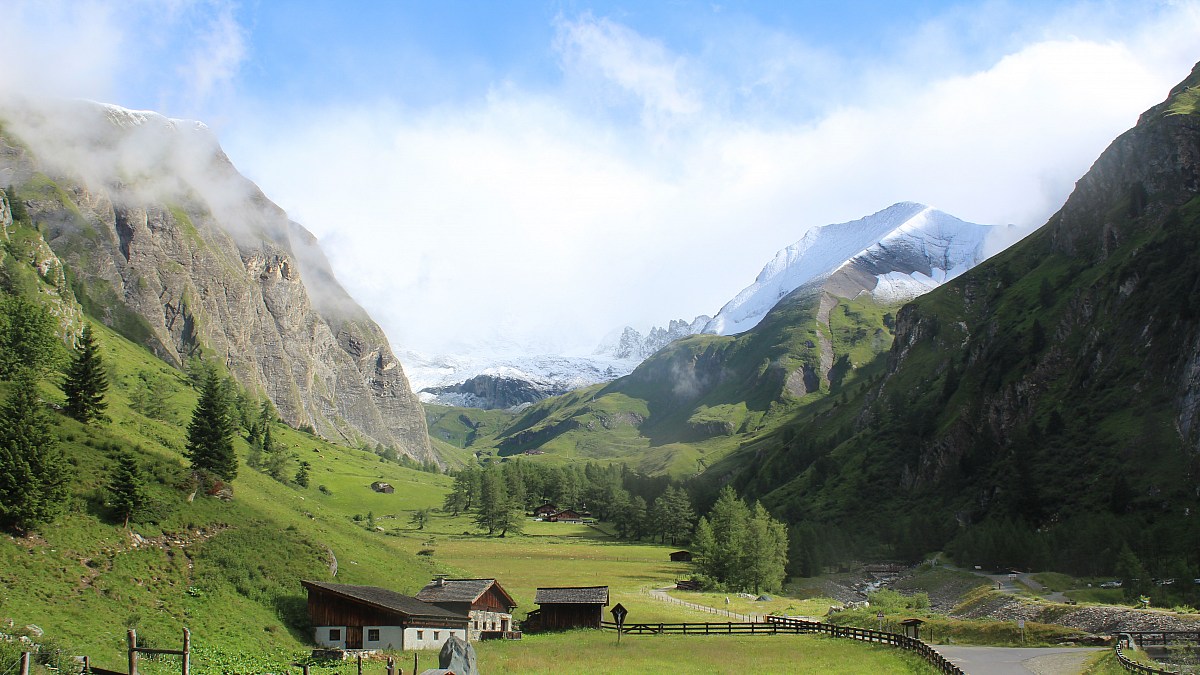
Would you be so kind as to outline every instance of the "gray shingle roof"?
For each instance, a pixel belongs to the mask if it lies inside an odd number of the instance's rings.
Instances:
[[[392,612],[414,617],[466,620],[466,616],[422,601],[416,598],[378,587],[337,584],[303,580],[302,585],[310,589],[317,589]]]
[[[485,593],[494,584],[501,593],[515,608],[516,604],[512,599],[494,579],[445,579],[440,586],[437,581],[429,583],[417,594],[416,598],[425,602],[433,603],[442,602],[463,602],[470,603],[475,601]]]
[[[596,604],[609,605],[609,588],[605,586],[598,586],[594,587],[558,587],[536,588],[535,603],[540,605],[549,604]]]

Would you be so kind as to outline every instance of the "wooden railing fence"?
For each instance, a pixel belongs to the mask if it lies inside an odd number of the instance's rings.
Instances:
[[[626,623],[620,631],[624,634],[673,634],[698,635],[737,634],[741,635],[762,634],[813,633],[893,646],[915,652],[944,675],[966,675],[963,671],[926,643],[919,639],[896,633],[829,624],[780,616],[766,616],[764,622],[654,623]],[[603,621],[601,627],[608,630],[617,630],[617,623]]]

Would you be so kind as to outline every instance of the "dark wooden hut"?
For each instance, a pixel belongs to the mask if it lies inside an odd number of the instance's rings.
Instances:
[[[690,551],[684,550],[676,551],[669,554],[671,562],[692,562],[693,555]]]
[[[576,628],[600,628],[604,606],[609,605],[609,589],[606,585],[593,587],[558,587],[536,588],[535,603],[539,605],[539,609],[530,612],[524,624],[526,630],[562,630]]]

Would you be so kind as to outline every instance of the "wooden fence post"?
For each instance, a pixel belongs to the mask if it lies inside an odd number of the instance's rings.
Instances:
[[[189,629],[185,627],[183,630],[182,665],[182,675],[190,675],[190,633]]]
[[[395,658],[389,655],[387,662],[387,675],[396,675],[395,662]]]
[[[129,629],[127,634],[129,651],[128,656],[128,665],[129,675],[137,675],[137,644],[136,633],[134,629]]]
[[[30,656],[30,652],[22,652],[21,656],[19,669],[20,675],[29,675]]]

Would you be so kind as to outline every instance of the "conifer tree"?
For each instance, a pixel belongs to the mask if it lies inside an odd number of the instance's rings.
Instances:
[[[309,485],[310,477],[310,468],[311,466],[309,462],[301,460],[299,463],[299,467],[294,478],[295,483],[301,487],[306,489]]]
[[[189,424],[186,451],[194,470],[209,472],[229,482],[237,476],[238,464],[233,445],[234,429],[224,386],[214,369],[208,369],[203,380],[200,397]]]
[[[0,379],[10,380],[17,379],[22,371],[31,371],[35,377],[41,377],[60,364],[63,346],[57,335],[58,327],[57,320],[41,305],[18,295],[0,298]]]
[[[54,520],[66,507],[71,470],[51,430],[51,420],[39,397],[36,380],[30,371],[20,375],[5,401],[0,406],[0,527],[25,531]]]
[[[108,385],[107,375],[90,324],[85,324],[81,337],[80,346],[68,370],[62,387],[67,396],[65,411],[71,417],[85,424],[103,418],[107,403],[104,398]]]
[[[124,527],[128,528],[130,520],[135,514],[145,508],[148,500],[145,489],[145,479],[135,458],[129,452],[123,451],[116,456],[117,464],[108,486],[109,506],[113,509],[117,516],[123,519]]]

